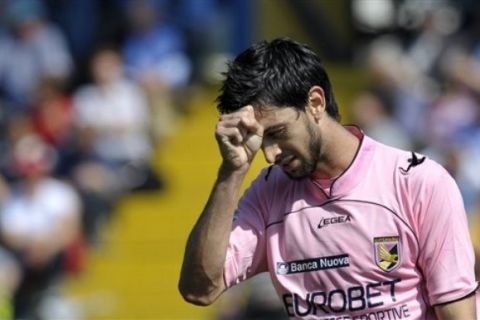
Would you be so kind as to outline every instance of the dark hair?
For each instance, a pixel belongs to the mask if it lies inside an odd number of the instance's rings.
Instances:
[[[327,74],[321,63],[320,58],[307,46],[287,38],[279,38],[270,42],[262,41],[255,44],[236,57],[228,66],[228,71],[224,73],[225,79],[217,100],[217,108],[221,114],[233,112],[247,105],[260,106],[270,104],[279,107],[294,107],[300,110],[304,110],[307,103],[309,90],[316,85],[321,86],[325,93],[327,113],[333,118],[338,120],[340,116],[338,110],[331,85]]]

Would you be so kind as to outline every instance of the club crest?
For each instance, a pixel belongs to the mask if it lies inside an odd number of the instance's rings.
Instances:
[[[384,271],[389,272],[397,268],[400,264],[401,252],[400,242],[398,236],[391,236],[387,237],[374,237],[374,247],[376,264]]]

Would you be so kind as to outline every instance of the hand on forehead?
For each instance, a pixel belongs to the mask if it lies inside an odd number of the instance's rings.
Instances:
[[[266,129],[270,126],[277,125],[281,123],[287,123],[294,120],[298,119],[299,114],[297,109],[290,107],[278,107],[270,105],[266,105],[258,107],[254,107],[254,115],[256,120]]]

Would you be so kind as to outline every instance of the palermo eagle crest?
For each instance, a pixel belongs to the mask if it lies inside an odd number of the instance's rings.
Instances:
[[[400,265],[401,255],[401,249],[399,236],[390,236],[386,237],[374,237],[374,244],[375,258],[377,266],[383,270],[389,272],[395,269]]]

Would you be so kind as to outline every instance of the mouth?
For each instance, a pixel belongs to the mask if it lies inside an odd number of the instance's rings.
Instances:
[[[293,156],[288,156],[277,161],[277,165],[281,166],[283,170],[288,171],[291,169],[291,165],[293,161],[295,158],[295,156],[291,155]]]

